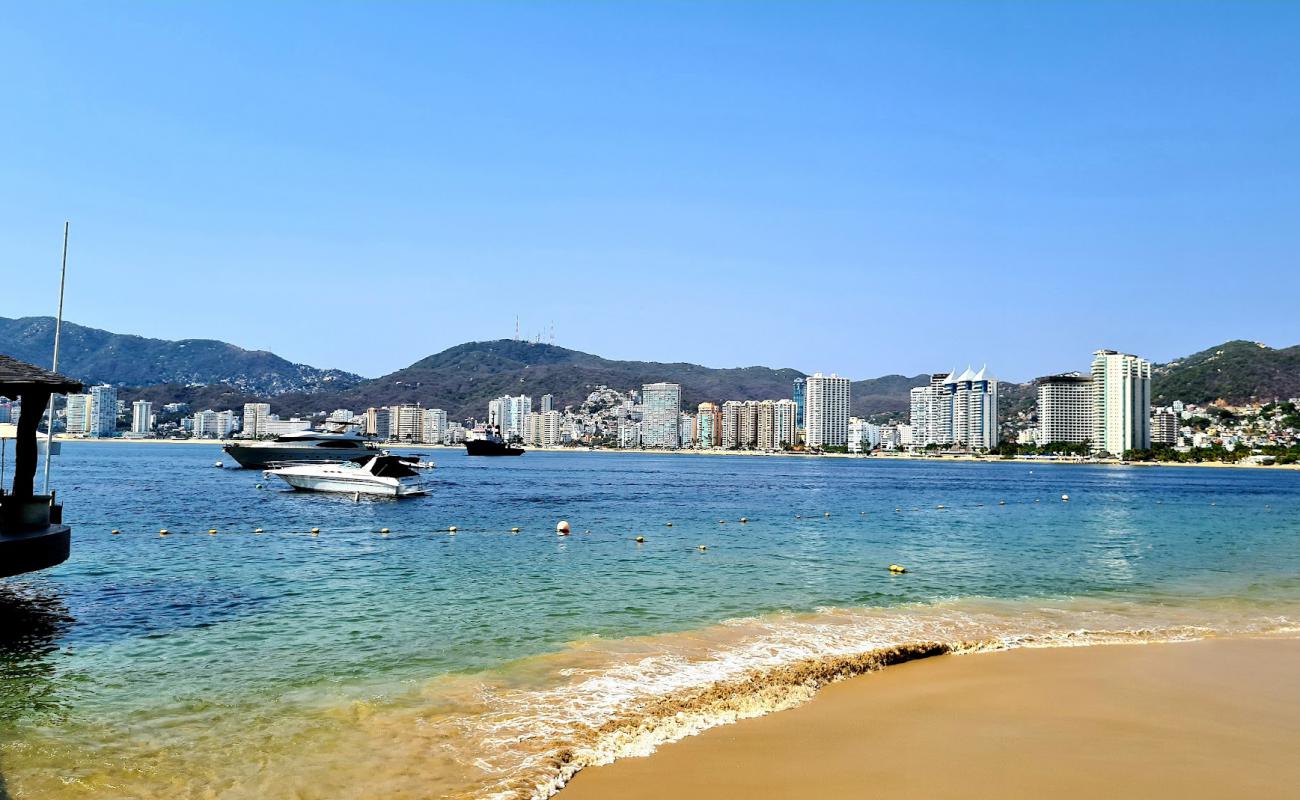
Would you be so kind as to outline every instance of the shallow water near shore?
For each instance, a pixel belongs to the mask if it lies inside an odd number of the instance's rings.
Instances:
[[[933,651],[1235,635],[1295,635],[1300,613],[1300,476],[1293,472],[1079,466],[537,452],[515,459],[475,459],[440,449],[432,495],[400,502],[289,493],[257,472],[213,469],[217,447],[68,443],[53,472],[74,534],[73,558],[58,569],[0,584],[0,753],[1,783],[12,797],[545,797],[581,766],[638,753],[709,726],[798,704],[828,680]],[[573,535],[556,537],[559,519],[571,522]],[[908,566],[906,575],[889,575],[890,562]]]

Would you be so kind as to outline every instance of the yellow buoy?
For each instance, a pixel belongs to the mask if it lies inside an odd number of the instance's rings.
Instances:
[[[639,535],[635,537],[635,541],[638,543],[644,543],[645,540],[644,536]]]
[[[1070,498],[1068,494],[1062,494],[1061,496],[1061,500],[1067,502],[1071,499]]]
[[[380,533],[383,534],[388,534],[389,532],[389,528],[385,527],[380,529]]]
[[[111,530],[111,535],[118,535],[120,534],[120,530],[116,529]]]
[[[259,527],[254,529],[254,534],[261,534],[263,533],[263,529]]]
[[[165,536],[169,535],[169,531],[166,529],[161,529],[159,533],[160,536]]]
[[[556,530],[558,532],[566,534],[570,531],[570,525],[566,520],[562,520],[557,523]]]
[[[216,535],[217,533],[217,529],[210,529],[208,532],[209,535]]]
[[[313,527],[310,532],[312,536],[315,536],[319,534],[320,530],[319,528],[315,527]]]
[[[707,547],[702,544],[698,546],[698,550],[701,552],[707,551]]]
[[[824,512],[824,517],[830,517],[831,515],[832,514],[828,511],[826,512]]]
[[[520,527],[512,527],[510,530],[511,533],[518,533],[522,530],[521,529]]]
[[[899,574],[906,573],[907,569],[903,566],[898,564],[890,564],[888,568],[889,571],[894,574]]]
[[[454,534],[458,530],[457,526],[448,526],[447,531]]]

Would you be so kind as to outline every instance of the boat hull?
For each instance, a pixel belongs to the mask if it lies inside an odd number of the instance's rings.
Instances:
[[[331,476],[325,477],[295,474],[285,470],[273,472],[295,490],[390,497],[416,496],[427,493],[427,489],[422,482],[402,483],[397,480],[363,476]]]
[[[243,468],[260,469],[287,463],[313,463],[346,461],[375,455],[375,450],[360,443],[344,447],[336,446],[323,447],[318,445],[297,445],[274,442],[267,443],[227,444],[222,449]]]
[[[522,448],[512,447],[499,442],[479,439],[480,440],[467,440],[465,443],[467,455],[474,456],[519,456],[525,452]]]

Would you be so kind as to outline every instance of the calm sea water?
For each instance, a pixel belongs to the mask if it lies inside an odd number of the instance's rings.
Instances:
[[[1300,615],[1300,473],[1280,471],[533,452],[517,459],[468,459],[459,451],[437,450],[432,495],[398,502],[291,493],[256,471],[215,469],[216,446],[71,442],[54,468],[74,536],[73,558],[56,570],[0,583],[0,789],[13,797],[544,797],[577,767],[639,752],[707,726],[801,702],[807,693],[784,670],[920,640],[990,647],[1293,632]],[[747,676],[745,686],[703,702],[698,690]],[[556,537],[560,519],[571,522],[572,536]],[[905,564],[909,574],[890,576],[889,563]]]

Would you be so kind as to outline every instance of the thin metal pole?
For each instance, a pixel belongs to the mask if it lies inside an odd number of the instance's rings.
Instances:
[[[64,298],[69,230],[69,222],[65,221],[58,309],[55,332],[52,371],[57,372]],[[43,494],[49,495],[49,482],[52,453],[52,443],[54,419],[54,395],[51,394],[48,407],[46,450],[43,483]]]

